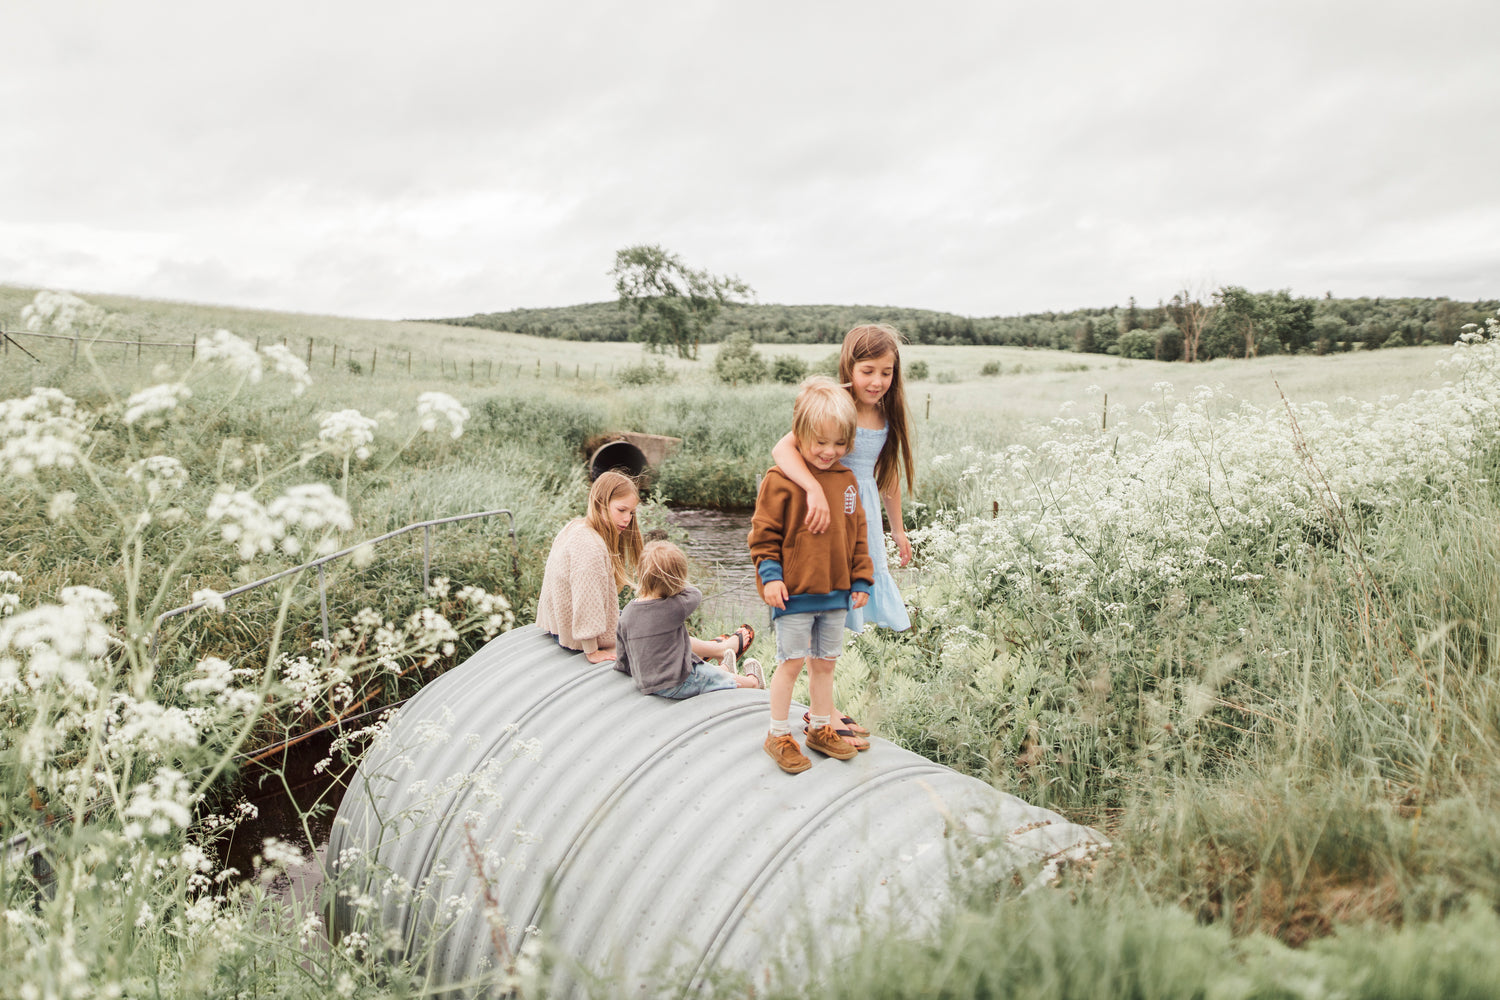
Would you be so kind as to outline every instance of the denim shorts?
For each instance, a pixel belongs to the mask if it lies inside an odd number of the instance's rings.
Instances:
[[[675,700],[681,700],[711,691],[732,689],[737,687],[736,681],[728,672],[700,661],[693,665],[687,678],[676,686],[655,692],[654,695]]]
[[[844,608],[825,611],[784,614],[774,618],[777,663],[809,657],[817,659],[836,659],[842,651],[844,624],[848,613]]]

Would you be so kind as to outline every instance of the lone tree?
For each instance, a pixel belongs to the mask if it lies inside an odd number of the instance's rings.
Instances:
[[[753,290],[738,278],[715,276],[707,271],[688,268],[680,258],[658,245],[636,245],[617,251],[614,266],[610,273],[616,280],[620,308],[634,307],[637,320],[636,336],[656,352],[674,347],[681,358],[696,358],[698,341],[724,305],[738,302],[753,294]]]

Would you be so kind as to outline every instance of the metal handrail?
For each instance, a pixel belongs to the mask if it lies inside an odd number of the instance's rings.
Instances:
[[[514,514],[507,508],[452,516],[409,524],[382,535],[361,542],[336,552],[234,588],[219,595],[220,600],[227,599],[311,568],[317,568],[322,632],[325,643],[330,639],[326,593],[326,583],[322,567],[329,562],[349,555],[361,549],[420,528],[424,531],[423,552],[423,587],[424,593],[430,584],[431,542],[431,529],[438,525],[500,515],[505,515],[509,520],[509,534],[511,539],[513,570],[518,571],[517,540]],[[158,616],[152,626],[150,652],[152,659],[157,657],[160,628],[170,618],[207,606],[207,601],[200,600],[165,612]]]

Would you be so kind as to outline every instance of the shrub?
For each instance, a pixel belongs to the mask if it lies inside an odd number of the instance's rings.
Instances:
[[[663,359],[657,359],[654,364],[646,360],[639,364],[623,366],[616,374],[617,381],[623,386],[642,386],[656,384],[669,384],[677,382],[678,376],[676,372],[668,369]]]
[[[811,365],[807,374],[819,374],[838,379],[840,354],[836,352]]]
[[[1002,367],[1000,362],[996,361],[985,362],[981,369],[981,375],[986,376],[995,376],[1001,374]]]
[[[923,360],[910,362],[905,368],[905,373],[908,378],[914,380],[927,380],[930,376],[930,371],[928,363]]]
[[[764,381],[768,374],[766,363],[755,347],[754,341],[748,333],[736,333],[727,338],[721,346],[714,362],[714,372],[719,381],[733,385],[758,383]]]
[[[779,355],[772,361],[771,375],[774,380],[781,383],[796,384],[808,375],[808,365],[798,357],[791,355]]]
[[[1143,329],[1136,329],[1121,334],[1118,343],[1119,353],[1122,357],[1138,359],[1152,359],[1156,356],[1157,344],[1157,336],[1155,331]]]

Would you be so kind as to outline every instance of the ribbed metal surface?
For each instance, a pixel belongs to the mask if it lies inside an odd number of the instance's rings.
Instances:
[[[887,918],[918,929],[946,898],[959,829],[995,838],[984,859],[990,875],[1013,870],[1030,878],[1050,856],[1104,842],[1096,833],[881,740],[850,763],[811,754],[815,766],[801,775],[785,775],[760,749],[768,717],[765,691],[716,692],[679,702],[640,695],[625,675],[562,648],[534,625],[501,636],[429,686],[403,708],[386,745],[370,753],[340,805],[327,856],[367,877],[384,922],[428,968],[434,983],[467,983],[497,963],[467,837],[491,855],[489,884],[515,949],[536,924],[567,961],[558,966],[552,987],[564,996],[594,972],[620,985],[695,987],[719,971],[759,972],[781,959],[799,964],[850,943],[859,928]],[[411,904],[413,893],[381,891],[387,871],[427,890],[427,903]],[[354,927],[350,901],[341,897],[333,913],[336,932]],[[517,739],[539,741],[539,758],[512,759]],[[429,900],[463,898],[445,914]]]

